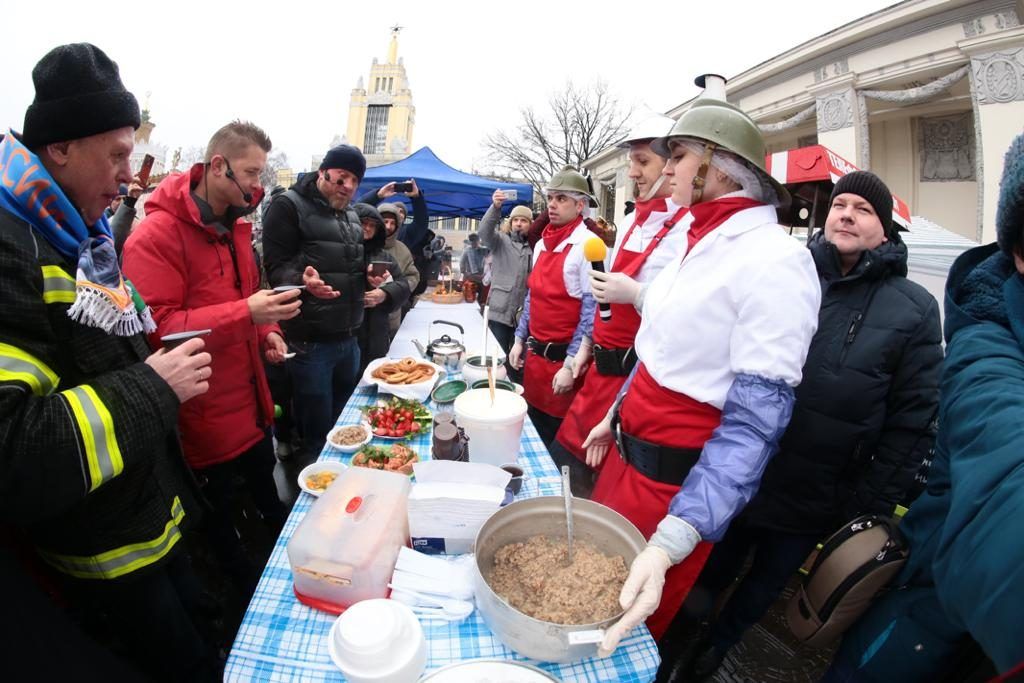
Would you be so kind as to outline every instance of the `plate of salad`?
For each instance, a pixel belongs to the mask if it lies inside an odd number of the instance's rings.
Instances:
[[[387,439],[410,439],[429,429],[433,414],[419,401],[393,397],[389,399],[382,399],[373,404],[362,408],[363,418],[375,437]]]

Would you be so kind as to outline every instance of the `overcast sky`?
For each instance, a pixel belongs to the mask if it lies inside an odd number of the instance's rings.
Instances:
[[[356,3],[309,0],[302,2],[121,2],[57,0],[43,3],[6,3],[0,21],[5,27],[3,68],[0,72],[0,125],[20,130],[33,94],[30,69],[49,49],[61,43],[87,41],[98,45],[119,64],[125,85],[143,102],[149,91],[155,141],[171,148],[204,145],[214,130],[233,118],[248,118],[264,128],[297,170],[307,168],[311,155],[325,151],[334,136],[345,133],[350,92],[360,76],[367,79],[372,59],[385,60],[392,24],[402,25],[398,54],[404,58],[417,111],[412,149],[427,145],[450,164],[465,171],[488,169],[481,143],[488,131],[515,126],[522,106],[540,106],[569,79],[581,85],[602,78],[627,106],[645,104],[661,112],[697,94],[693,76],[709,71],[732,76],[812,38],[894,3],[875,0],[855,2],[714,0],[709,2],[646,0],[614,3],[533,1],[509,2],[414,2],[403,0]],[[625,14],[630,9],[645,11],[642,15]]]

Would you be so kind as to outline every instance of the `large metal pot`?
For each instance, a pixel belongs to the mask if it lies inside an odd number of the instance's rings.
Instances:
[[[621,612],[605,620],[591,624],[567,625],[545,622],[525,615],[493,592],[485,578],[493,567],[496,550],[508,544],[525,541],[538,534],[556,538],[565,536],[566,528],[563,497],[545,496],[515,502],[501,509],[487,520],[477,534],[475,546],[475,594],[477,606],[486,624],[503,643],[520,654],[540,661],[571,662],[595,656],[599,633],[581,634],[573,637],[587,642],[570,642],[570,633],[601,631],[620,618]],[[646,540],[633,524],[610,508],[589,500],[576,498],[573,502],[573,517],[575,538],[589,542],[606,554],[623,556],[628,567],[646,544]]]

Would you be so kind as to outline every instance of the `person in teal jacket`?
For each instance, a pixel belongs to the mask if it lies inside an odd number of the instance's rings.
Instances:
[[[1002,673],[1024,661],[1024,501],[1024,133],[1015,139],[1006,155],[997,216],[997,243],[972,249],[957,259],[948,276],[945,301],[947,354],[940,390],[939,434],[927,490],[913,505],[900,526],[910,540],[911,556],[896,585],[859,620],[847,634],[824,681],[899,681],[903,683],[938,680],[957,654],[958,648],[972,637]]]

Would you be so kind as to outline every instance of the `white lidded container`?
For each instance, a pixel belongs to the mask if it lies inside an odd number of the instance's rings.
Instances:
[[[495,390],[492,404],[489,388],[467,390],[455,399],[453,407],[457,424],[464,430],[469,439],[469,461],[499,466],[516,461],[520,447],[520,439],[527,411],[527,403],[522,397],[511,391]]]
[[[409,537],[407,513],[407,504],[411,483],[407,475],[359,467],[350,467],[341,474],[313,505],[301,522],[287,546],[296,595],[303,602],[317,608],[336,613],[361,600],[387,597],[387,585],[392,575],[400,548],[407,545]]]
[[[391,599],[375,599],[361,602],[348,609],[336,620],[329,633],[328,650],[332,660],[351,683],[416,683],[425,668],[427,657],[427,647],[422,628],[415,615],[408,606]]]

